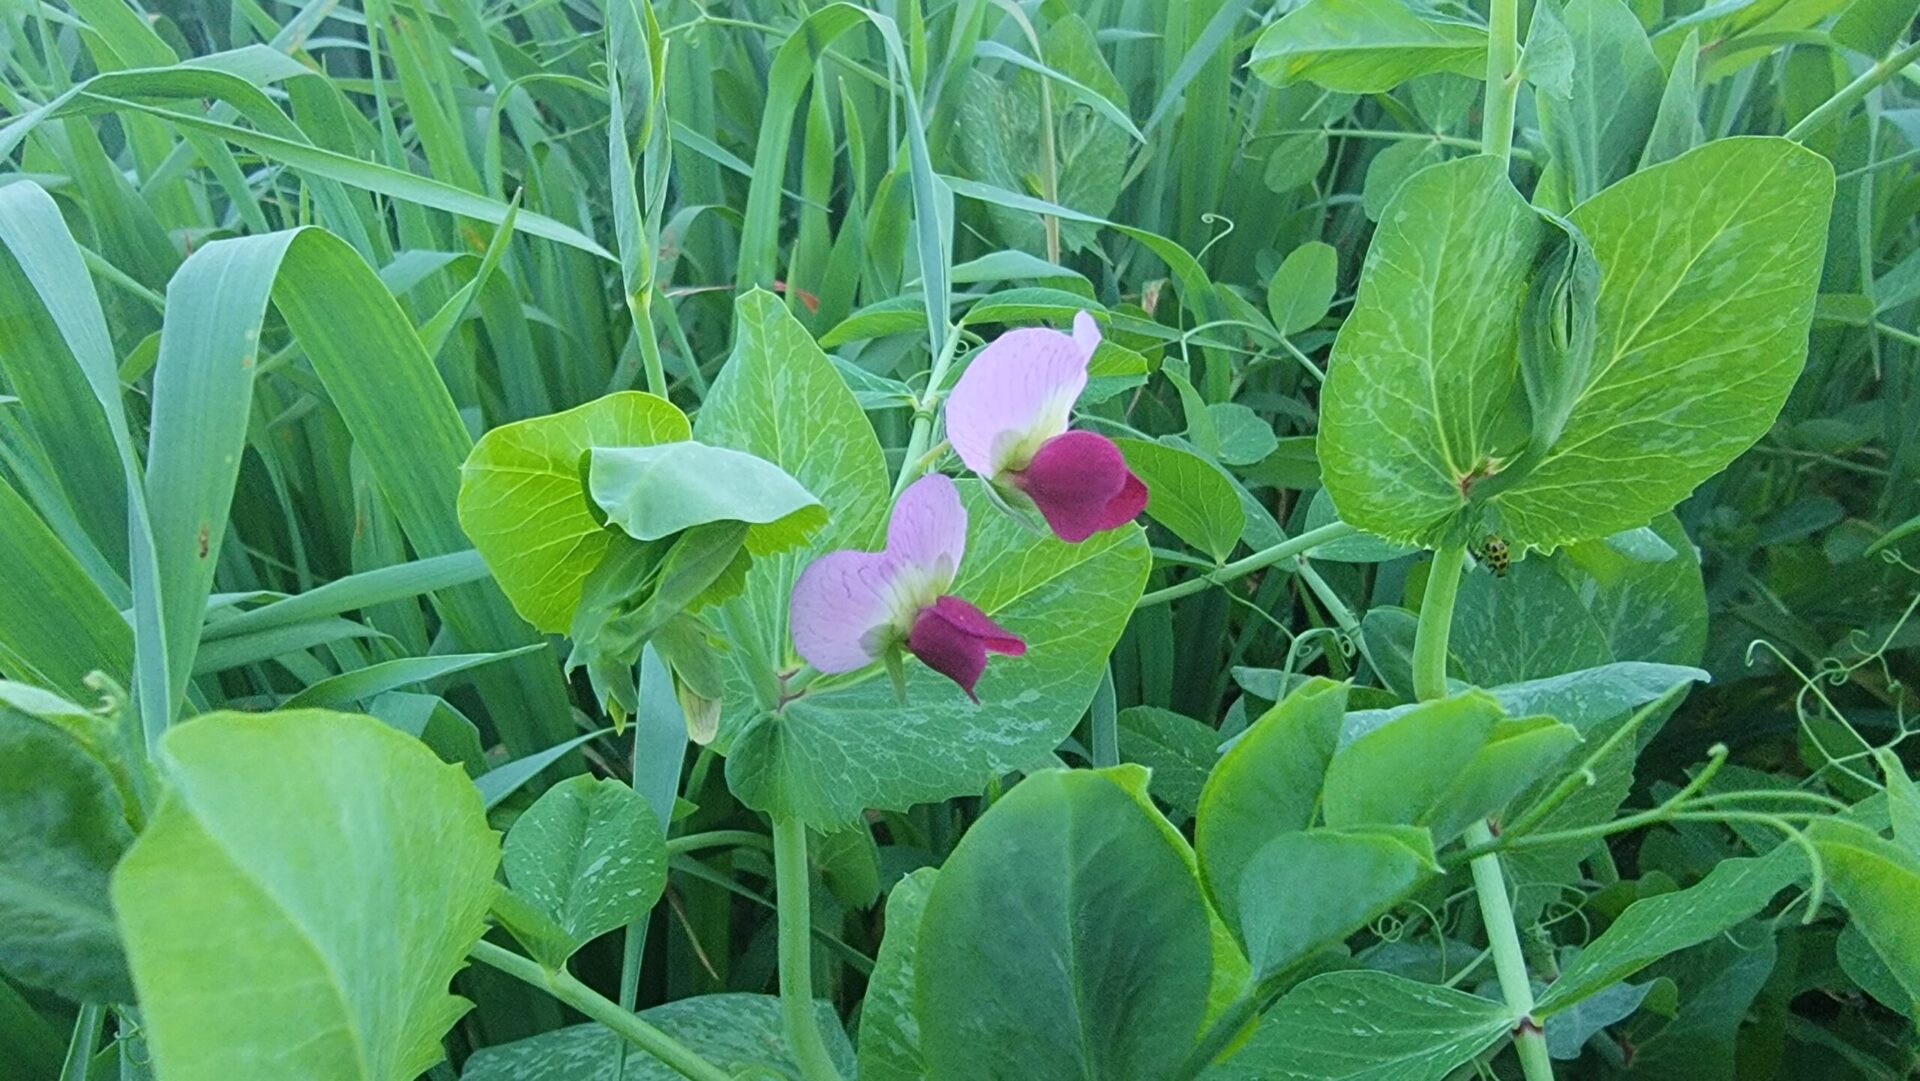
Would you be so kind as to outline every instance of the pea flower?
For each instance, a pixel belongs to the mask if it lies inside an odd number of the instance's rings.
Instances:
[[[1101,337],[1093,317],[1084,312],[1076,314],[1071,335],[1043,327],[1009,331],[984,348],[958,380],[946,403],[948,440],[968,468],[991,483],[1009,502],[1032,504],[1059,538],[1075,543],[1133,520],[1145,507],[1149,493],[1112,441],[1094,432],[1068,429],[1071,410],[1088,382],[1088,365]]]
[[[823,673],[851,672],[884,658],[896,671],[901,647],[959,685],[977,703],[974,688],[992,652],[1017,657],[1027,650],[1023,640],[1000,626],[973,604],[949,593],[966,545],[967,514],[952,479],[933,473],[909,485],[893,509],[883,551],[840,550],[825,554],[808,565],[795,583],[790,604],[790,630],[800,657]]]

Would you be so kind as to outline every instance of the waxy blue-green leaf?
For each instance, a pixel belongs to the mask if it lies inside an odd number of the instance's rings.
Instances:
[[[1533,261],[1545,231],[1539,218],[1507,181],[1501,161],[1476,156],[1423,169],[1399,189],[1372,240],[1355,305],[1335,344],[1323,393],[1318,449],[1324,483],[1343,521],[1391,541],[1436,545],[1465,506],[1472,479],[1489,471],[1494,454],[1510,449],[1517,433],[1507,408],[1516,374],[1516,342]]]
[[[1311,822],[1319,802],[1327,764],[1333,755],[1347,701],[1348,685],[1317,678],[1307,680],[1254,722],[1218,761],[1202,790],[1196,814],[1195,850],[1203,882],[1218,911],[1231,925],[1237,921],[1241,874],[1257,852],[1276,832],[1305,829]]]
[[[170,730],[160,744],[161,769],[170,786],[150,824],[113,873],[112,894],[141,1006],[142,1030],[159,1076],[174,1081],[211,1081],[268,1076],[296,1081],[394,1081],[415,1076],[443,1057],[441,1038],[469,1005],[448,992],[448,983],[482,933],[500,849],[473,787],[459,766],[441,763],[422,744],[370,718],[315,710],[260,715],[211,713]]]
[[[1468,683],[1483,686],[1501,685],[1543,678],[1606,664],[1614,659],[1603,630],[1574,591],[1543,558],[1530,558],[1513,565],[1504,578],[1482,569],[1465,574],[1458,594],[1449,644],[1454,674]]]
[[[1662,94],[1663,72],[1638,18],[1623,0],[1569,0],[1563,15],[1573,45],[1574,59],[1569,98],[1542,95],[1536,99],[1542,133],[1551,155],[1536,198],[1544,205],[1562,212],[1587,199],[1632,170],[1651,129]]]
[[[1485,76],[1487,37],[1485,28],[1419,11],[1403,0],[1310,0],[1267,28],[1254,47],[1248,66],[1261,78],[1282,87],[1305,79],[1330,90],[1358,93],[1382,93],[1416,76],[1445,71],[1471,76]]]
[[[1810,832],[1833,888],[1846,905],[1854,926],[1863,934],[1877,956],[1912,1003],[1920,1003],[1920,916],[1913,901],[1920,893],[1920,852],[1897,829],[1894,842],[1856,824],[1833,820],[1816,823]],[[1911,800],[1911,781],[1902,796]],[[1909,817],[1915,808],[1907,807]]]
[[[690,439],[691,431],[684,414],[663,399],[639,392],[621,392],[557,413],[497,427],[478,440],[462,468],[458,508],[460,524],[521,616],[543,632],[560,633],[568,629],[585,580],[604,555],[611,538],[592,514],[581,471],[583,455],[591,448],[645,446]]]
[[[1545,1017],[1626,978],[1664,956],[1705,941],[1750,918],[1783,889],[1808,875],[1807,860],[1798,847],[1784,844],[1766,856],[1729,859],[1718,864],[1704,879],[1687,889],[1641,900],[1629,906],[1605,933],[1587,945],[1540,997],[1534,1016]]]
[[[638,1016],[724,1071],[753,1076],[749,1070],[773,1071],[768,1077],[796,1077],[799,1069],[785,1039],[778,998],[768,994],[722,993],[692,996],[642,1010]],[[622,1070],[621,1038],[603,1025],[588,1023],[552,1030],[532,1037],[477,1050],[464,1066],[461,1081],[683,1081],[683,1074],[657,1059],[629,1049]],[[854,1055],[830,1003],[815,1002],[815,1018],[824,1033],[828,1055],[845,1077],[853,1075]]]
[[[1239,929],[1256,982],[1280,973],[1319,950],[1338,943],[1392,907],[1438,869],[1429,832],[1421,827],[1380,825],[1346,829],[1322,828],[1280,834],[1258,848],[1239,879]]]
[[[1200,795],[1219,756],[1220,734],[1214,727],[1173,711],[1145,705],[1122,709],[1117,716],[1118,738],[1122,759],[1146,766],[1152,773],[1150,792],[1180,816],[1191,817],[1197,811]]]
[[[1423,703],[1357,735],[1342,734],[1342,744],[1327,766],[1323,798],[1325,821],[1329,826],[1357,828],[1373,824],[1402,825],[1419,823],[1487,739],[1502,714],[1497,702],[1483,692],[1471,692]]]
[[[968,831],[939,873],[926,900],[915,961],[920,1038],[930,1081],[1023,1081],[1038,1077],[1117,1081],[1161,1081],[1172,1077],[1198,1033],[1207,1005],[1211,950],[1206,904],[1180,850],[1156,815],[1129,792],[1145,782],[1137,766],[1105,771],[1047,771],[1031,775],[1000,800]]]
[[[516,819],[503,844],[503,864],[511,890],[550,918],[566,938],[548,956],[534,955],[551,969],[561,968],[571,954],[596,937],[645,917],[666,886],[667,856],[664,833],[645,797],[618,780],[579,775],[553,786]]]
[[[595,448],[587,453],[587,484],[589,496],[611,524],[638,540],[659,540],[699,525],[727,521],[750,523],[745,543],[755,554],[770,554],[796,545],[827,520],[827,511],[813,495],[779,467],[748,453],[687,440],[650,446]]]
[[[74,1002],[127,1002],[133,992],[108,899],[109,873],[133,838],[124,795],[107,763],[60,725],[7,704],[0,706],[0,836],[7,838],[0,846],[0,971],[25,985],[49,989]]]
[[[1546,548],[1638,527],[1674,505],[1759,438],[1776,417],[1802,367],[1821,269],[1834,186],[1833,169],[1822,156],[1785,139],[1738,138],[1717,141],[1630,177],[1573,210],[1569,219],[1589,238],[1602,270],[1593,371],[1559,438],[1531,471],[1492,498],[1508,543]]]
[[[1613,539],[1582,541],[1565,547],[1546,560],[1572,588],[1577,602],[1599,626],[1615,661],[1687,666],[1699,664],[1707,644],[1708,606],[1698,552],[1676,517],[1668,513],[1655,518],[1647,534],[1672,554],[1665,558],[1649,560],[1624,551]]]
[[[1135,439],[1115,439],[1130,468],[1148,488],[1147,514],[1187,543],[1221,563],[1233,552],[1247,523],[1231,480],[1220,468],[1193,452],[1161,443]]]
[[[1246,1044],[1230,1058],[1203,1074],[1202,1081],[1440,1081],[1499,1041],[1514,1024],[1511,1011],[1498,1001],[1381,972],[1350,971],[1321,974],[1299,984],[1266,1014]]]
[[[937,872],[934,868],[922,868],[902,878],[888,894],[885,909],[885,929],[861,1009],[858,1047],[859,1077],[867,1081],[922,1081],[927,1073],[916,1012],[917,965],[919,934],[927,898]]]

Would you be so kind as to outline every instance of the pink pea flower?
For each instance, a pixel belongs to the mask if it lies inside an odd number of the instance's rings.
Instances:
[[[1075,543],[1133,520],[1145,507],[1149,493],[1112,441],[1094,432],[1068,429],[1071,410],[1088,382],[1088,365],[1101,337],[1093,318],[1082,311],[1075,317],[1072,335],[1045,328],[1022,328],[1002,335],[980,352],[955,385],[946,404],[947,437],[966,466],[1011,498],[1029,500],[1060,539]]]
[[[790,630],[800,657],[825,674],[855,671],[883,658],[896,658],[901,647],[959,685],[976,702],[974,688],[992,652],[1016,657],[1025,653],[1025,641],[1000,626],[973,604],[949,593],[967,543],[967,514],[952,479],[933,473],[909,485],[893,509],[883,551],[840,550],[825,554],[808,565],[795,583],[790,606]]]

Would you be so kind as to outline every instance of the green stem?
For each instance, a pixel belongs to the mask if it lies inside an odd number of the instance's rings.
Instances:
[[[1518,0],[1491,0],[1486,90],[1482,139],[1482,152],[1498,157],[1504,165],[1512,157],[1512,140],[1520,76],[1518,58]]]
[[[1488,852],[1469,861],[1475,889],[1504,1000],[1517,1020],[1512,1037],[1527,1081],[1552,1081],[1554,1075],[1541,1028],[1531,1015],[1535,1002],[1498,854]],[[1464,542],[1449,542],[1435,552],[1421,606],[1413,655],[1413,680],[1416,697],[1423,701],[1446,697],[1448,642],[1466,552]],[[1490,825],[1483,821],[1469,827],[1465,839],[1469,851],[1493,844]],[[1496,9],[1511,0],[1495,0]]]
[[[702,849],[727,846],[740,847],[755,847],[764,850],[771,850],[772,844],[767,835],[745,830],[718,830],[685,835],[669,839],[666,844],[669,855],[678,855]]]
[[[1234,562],[1223,565],[1214,571],[1146,594],[1135,604],[1135,610],[1167,602],[1202,591],[1212,585],[1222,584],[1270,566],[1283,560],[1354,533],[1354,527],[1335,521],[1293,537]]]
[[[1464,543],[1451,543],[1437,550],[1428,570],[1428,577],[1419,615],[1412,661],[1412,678],[1415,697],[1422,701],[1444,697],[1448,694],[1447,665],[1451,624],[1466,552]]]
[[[633,320],[644,368],[648,393],[663,398],[668,398],[668,386],[651,314],[651,308],[654,291],[650,286],[637,296],[630,298],[629,306]]]
[[[731,1081],[731,1075],[705,1059],[670,1035],[584,985],[565,970],[550,973],[535,961],[483,940],[474,945],[468,953],[471,958],[535,987],[542,989],[661,1061],[691,1081]]]
[[[1831,122],[1837,119],[1874,89],[1920,58],[1920,40],[1902,48],[1875,64],[1795,124],[1786,134],[1787,138],[1802,142]]]
[[[806,825],[796,818],[775,818],[773,829],[778,934],[779,990],[786,1037],[805,1081],[842,1081],[825,1045],[814,1012],[811,948],[811,912]]]
[[[948,326],[945,341],[936,355],[929,374],[927,389],[916,410],[912,429],[892,495],[895,500],[904,489],[924,471],[925,465],[920,464],[926,455],[940,399],[939,390],[961,342],[963,336]]]
[[[106,1008],[98,1004],[83,1004],[79,1009],[67,1054],[58,1081],[86,1081],[93,1056],[97,1050]]]

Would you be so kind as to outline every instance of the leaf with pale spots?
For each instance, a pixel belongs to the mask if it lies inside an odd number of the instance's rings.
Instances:
[[[503,864],[512,891],[550,919],[562,937],[528,943],[539,961],[557,970],[571,954],[594,938],[644,917],[661,895],[666,881],[667,853],[660,825],[645,797],[616,780],[574,776],[548,790],[514,824],[503,845]]]

